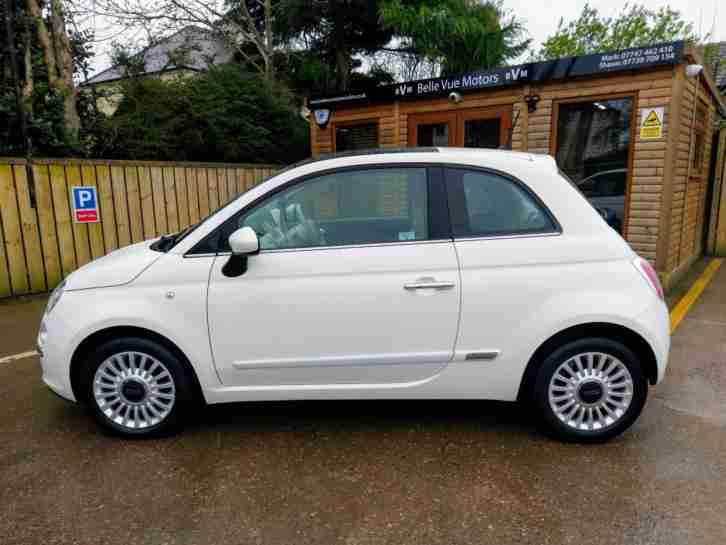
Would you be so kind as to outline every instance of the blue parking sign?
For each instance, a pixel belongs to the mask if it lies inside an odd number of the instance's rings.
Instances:
[[[71,188],[74,223],[94,223],[99,221],[98,216],[98,206],[97,191],[96,187],[89,187],[75,186]]]

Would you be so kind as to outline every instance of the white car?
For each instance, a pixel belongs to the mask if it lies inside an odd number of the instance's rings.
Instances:
[[[42,320],[38,341],[45,384],[61,396],[88,406],[102,426],[128,437],[167,433],[178,428],[195,404],[267,400],[338,399],[486,399],[527,402],[545,429],[565,440],[602,441],[627,429],[642,411],[649,387],[663,379],[669,351],[669,318],[658,277],[647,261],[638,257],[558,170],[552,157],[490,150],[429,148],[349,154],[307,162],[280,172],[184,232],[120,249],[75,271],[53,292]]]

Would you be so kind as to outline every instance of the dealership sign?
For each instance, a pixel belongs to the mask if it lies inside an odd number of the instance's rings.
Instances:
[[[380,86],[363,91],[347,94],[312,97],[309,102],[309,106],[312,110],[333,108],[337,105],[370,101],[386,101],[447,96],[453,92],[463,92],[504,87],[519,84],[532,83],[609,73],[676,64],[683,59],[684,42],[680,41],[638,48],[633,48],[621,51],[564,58],[509,67],[478,71],[456,76],[434,78]]]

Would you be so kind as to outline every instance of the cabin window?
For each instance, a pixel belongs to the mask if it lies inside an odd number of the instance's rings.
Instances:
[[[379,146],[378,137],[378,124],[375,122],[367,122],[365,123],[339,125],[335,127],[335,151],[339,152],[355,150],[376,148]]]
[[[615,229],[622,233],[626,220],[625,200],[629,176],[628,168],[631,151],[631,135],[633,115],[633,100],[630,96],[625,98],[593,100],[560,103],[557,107],[555,156],[559,167],[576,185],[590,202]]]

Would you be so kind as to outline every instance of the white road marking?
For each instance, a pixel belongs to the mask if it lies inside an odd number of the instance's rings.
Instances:
[[[0,357],[0,364],[9,363],[14,361],[33,357],[39,355],[38,351],[30,351],[16,354],[8,356]]]

